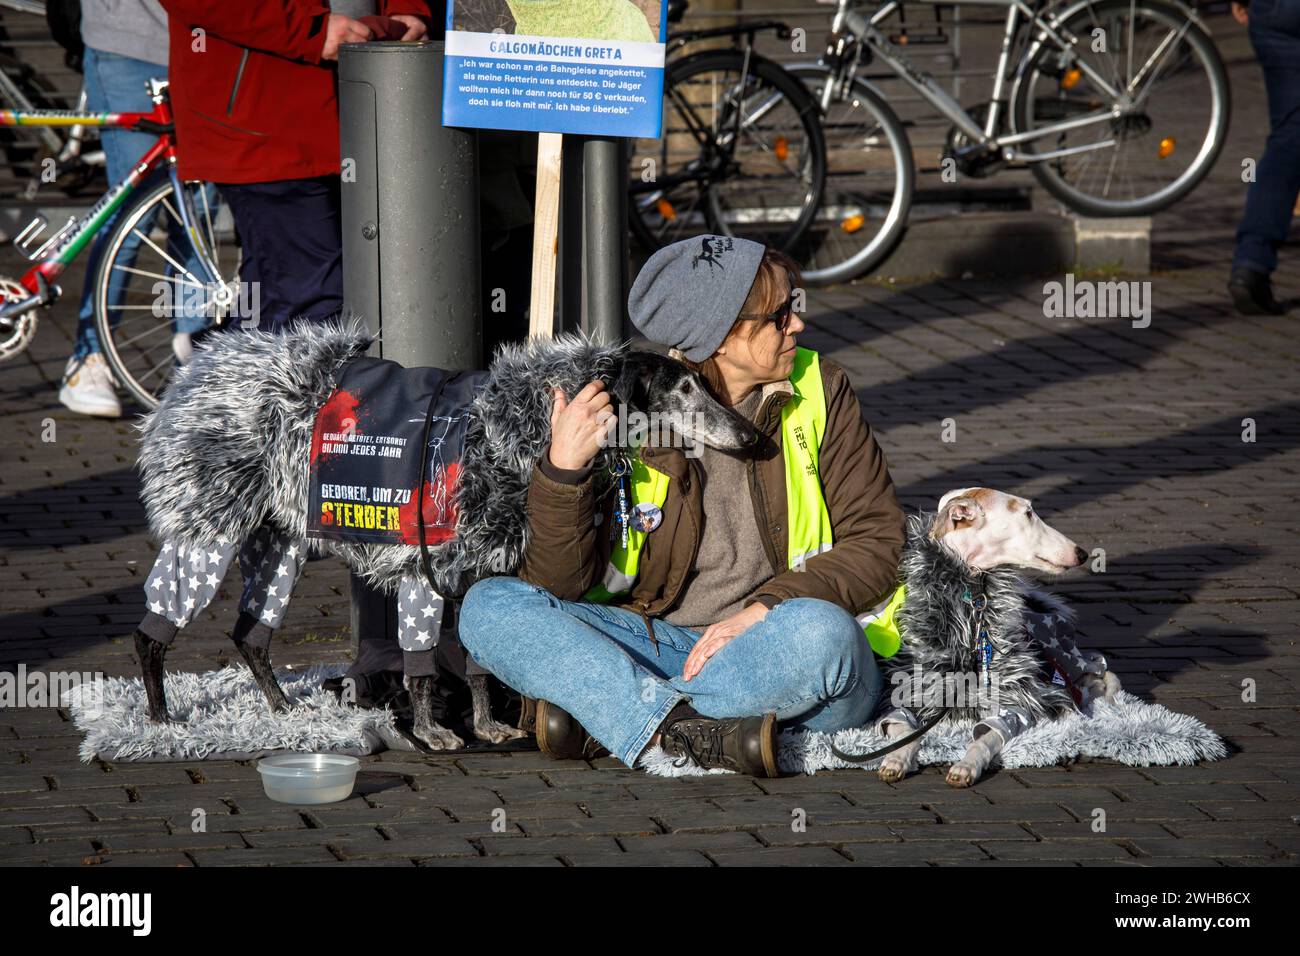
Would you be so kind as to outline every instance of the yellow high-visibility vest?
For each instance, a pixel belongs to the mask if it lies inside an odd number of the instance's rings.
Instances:
[[[782,440],[785,468],[789,568],[804,568],[808,559],[832,549],[833,535],[819,476],[818,451],[826,425],[826,407],[818,354],[813,351],[798,347],[790,380],[795,393],[782,409]],[[586,594],[584,599],[601,604],[630,591],[636,579],[646,533],[629,528],[627,548],[616,543],[603,580]],[[895,615],[905,598],[902,584],[884,603],[857,617],[875,653],[885,658],[895,655],[901,642]],[[667,499],[668,475],[647,466],[638,456],[633,458],[630,480],[632,503],[649,501],[661,508]]]

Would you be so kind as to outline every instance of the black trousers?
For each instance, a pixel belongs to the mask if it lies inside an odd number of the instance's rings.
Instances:
[[[230,205],[242,243],[241,282],[254,283],[249,301],[255,304],[254,314],[231,326],[274,331],[298,317],[318,321],[337,316],[343,308],[343,286],[340,187],[339,175],[321,177],[250,184],[218,184],[222,197]]]

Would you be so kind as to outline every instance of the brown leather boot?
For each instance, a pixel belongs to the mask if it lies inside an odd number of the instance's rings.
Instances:
[[[568,713],[553,703],[543,700],[536,700],[536,740],[541,751],[556,759],[581,759],[586,760],[609,756],[609,751],[594,738]]]
[[[697,715],[673,718],[671,714],[661,727],[661,746],[665,752],[679,758],[676,765],[681,766],[692,760],[704,769],[720,768],[758,777],[778,777],[780,772],[777,762],[777,724],[775,715],[770,713],[760,717],[713,719]]]

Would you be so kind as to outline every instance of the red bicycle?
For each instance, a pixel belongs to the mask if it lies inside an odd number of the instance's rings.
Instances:
[[[158,138],[121,181],[113,185],[84,215],[71,218],[50,235],[48,219],[39,215],[15,237],[14,244],[34,265],[18,279],[0,277],[0,361],[16,357],[35,337],[39,308],[51,306],[63,294],[56,280],[117,214],[92,277],[95,321],[102,350],[120,384],[141,404],[153,408],[174,367],[188,358],[177,345],[179,332],[194,333],[231,322],[253,313],[238,280],[238,250],[232,241],[223,248],[215,191],[210,184],[182,180],[177,173],[177,148],[166,80],[152,80],[147,84],[153,107],[149,113],[96,113],[64,110],[0,111],[0,126],[38,127],[78,125],[121,128],[156,134]]]

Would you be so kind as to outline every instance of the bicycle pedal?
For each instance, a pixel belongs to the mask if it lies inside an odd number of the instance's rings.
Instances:
[[[14,246],[28,261],[41,261],[50,249],[54,248],[77,224],[76,216],[71,216],[63,226],[34,250],[31,248],[43,234],[49,225],[49,220],[44,214],[38,213],[18,234],[13,241]]]

